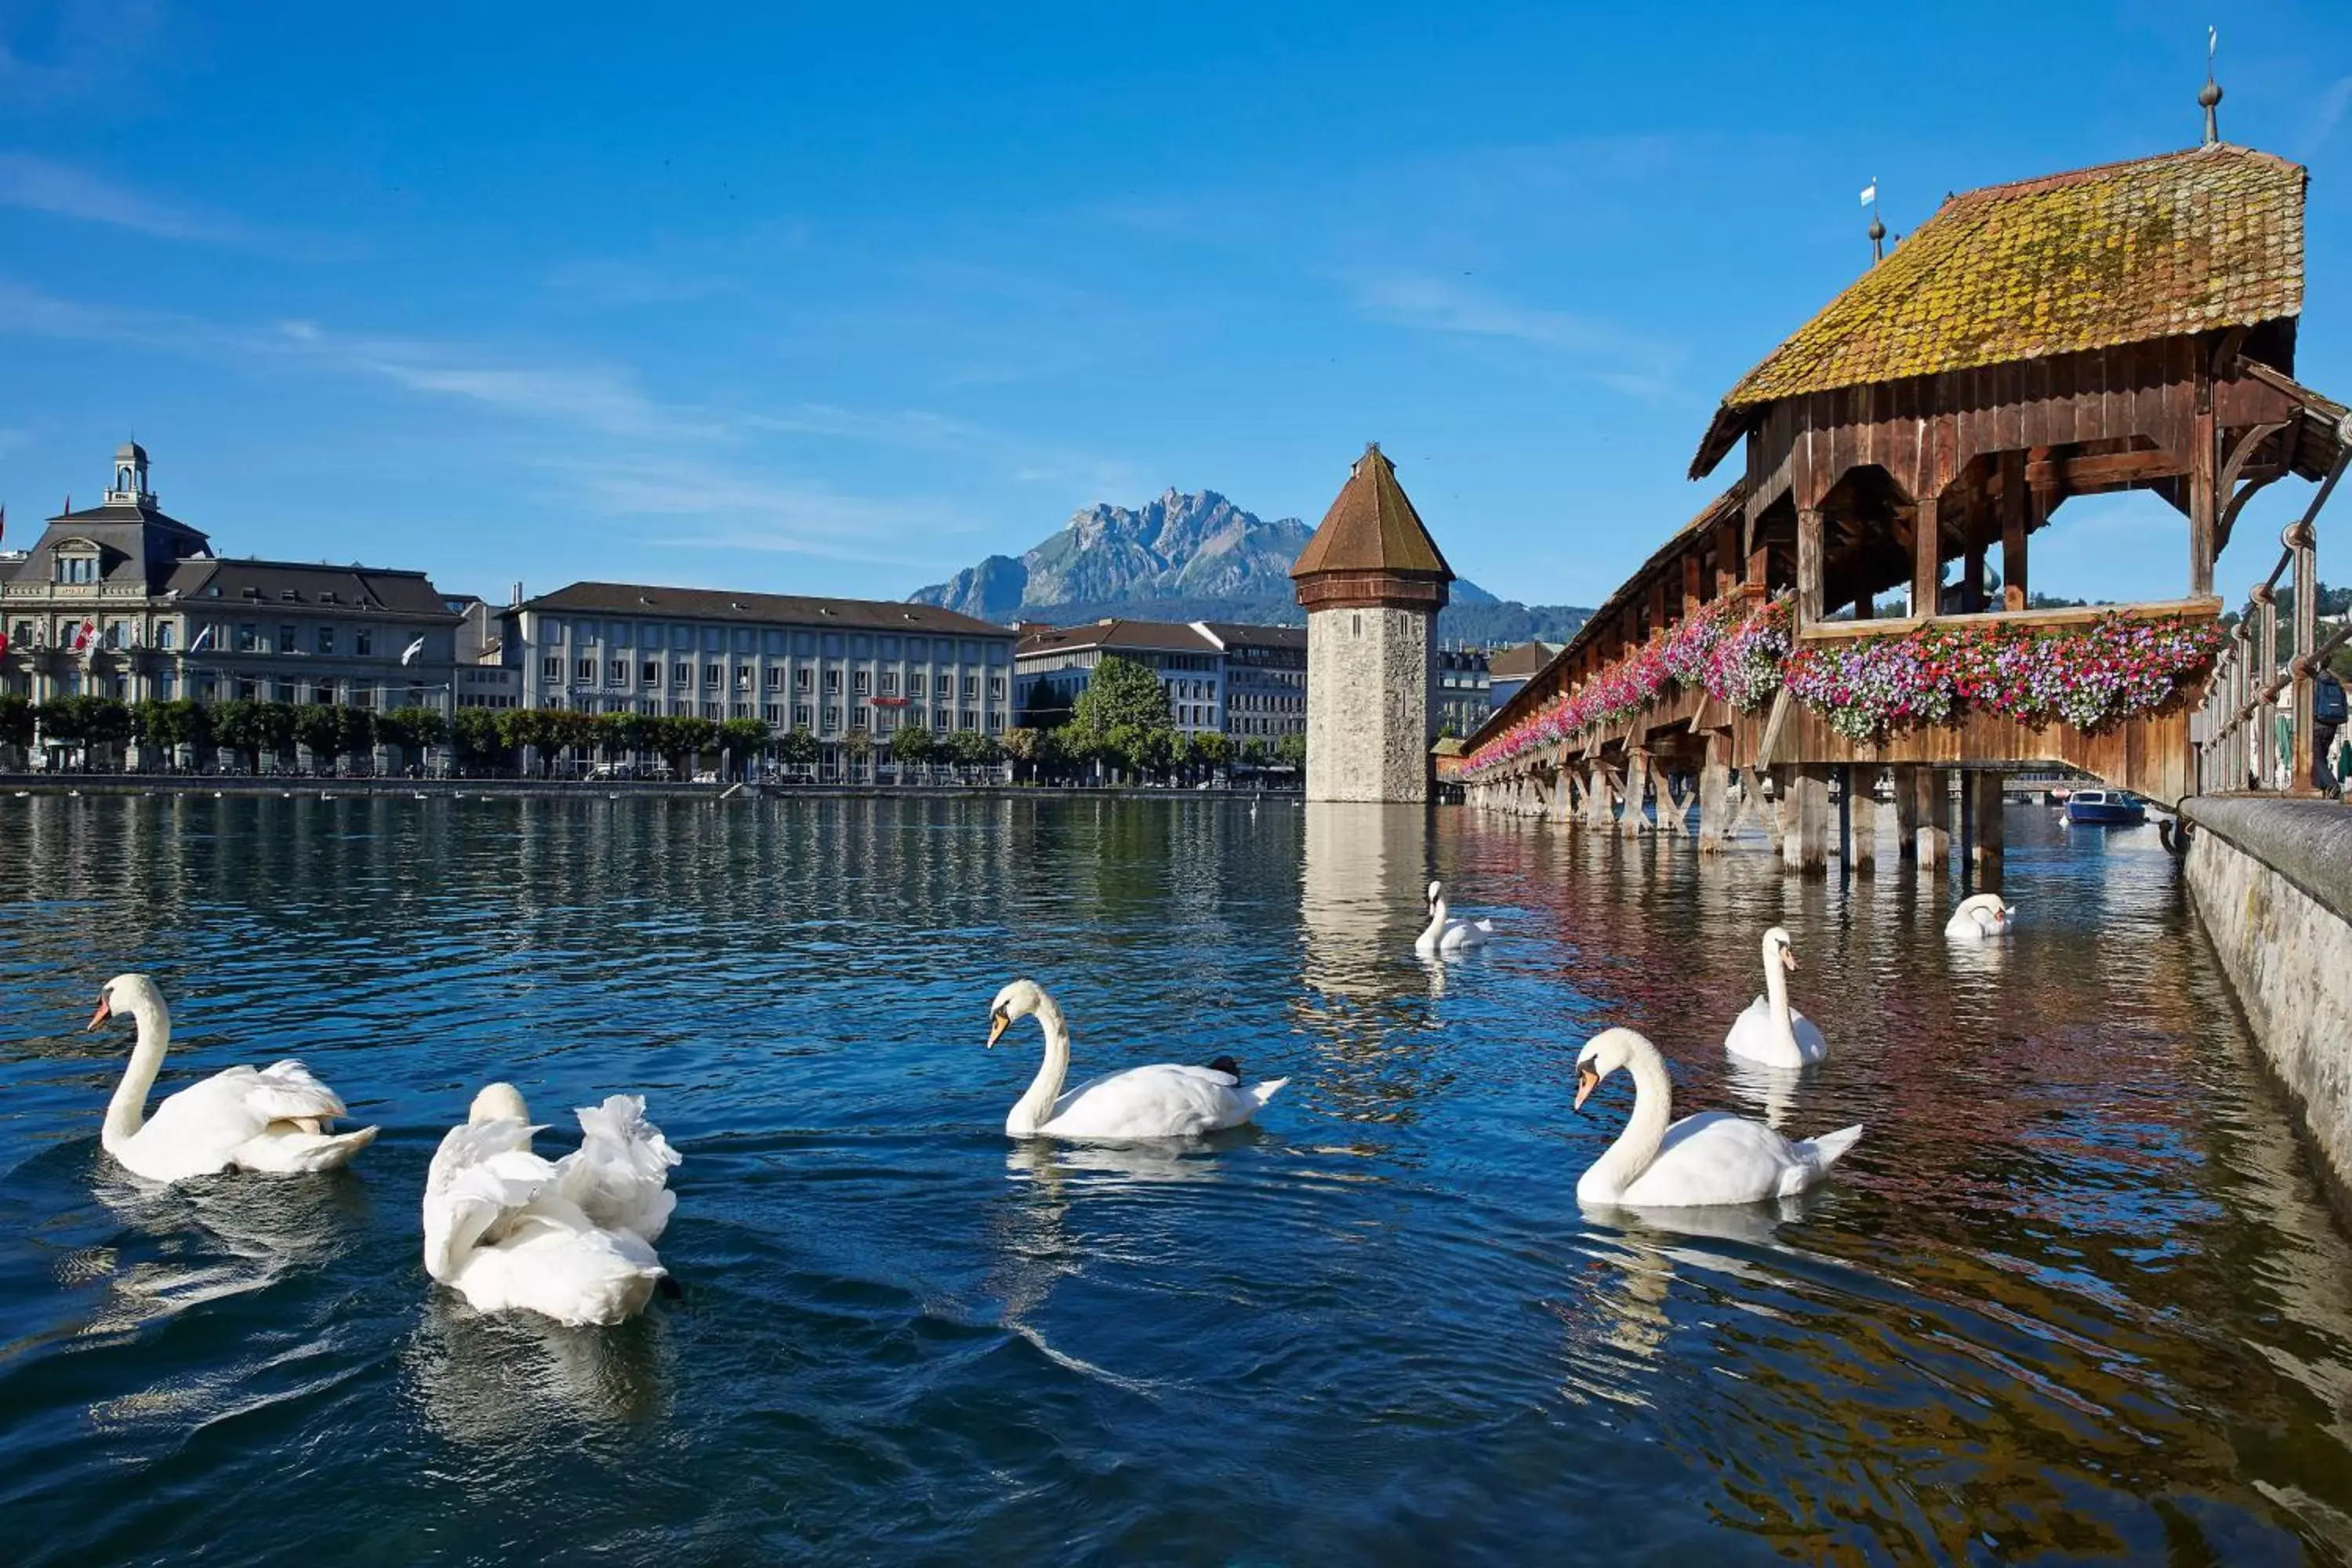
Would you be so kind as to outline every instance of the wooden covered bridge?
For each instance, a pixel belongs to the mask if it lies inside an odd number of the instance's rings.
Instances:
[[[2274,665],[2219,720],[2196,712],[2226,644],[2254,632],[2224,628],[2214,572],[2251,495],[2286,475],[2333,482],[2352,443],[2345,410],[2292,379],[2303,287],[2305,169],[2270,154],[2214,141],[2193,150],[1958,195],[1754,368],[1724,397],[1690,468],[1698,480],[1740,452],[1738,477],[1654,553],[1549,665],[1463,745],[1458,775],[1470,805],[1632,831],[1685,832],[1696,794],[1700,848],[1716,847],[1773,778],[1772,837],[1800,870],[1826,865],[1831,778],[1844,769],[1849,800],[1894,767],[1904,849],[1941,865],[1948,768],[1966,769],[1983,856],[1997,862],[2000,769],[2061,763],[2168,805],[2198,791],[2200,731],[2248,726],[2284,695],[2296,718],[2294,781],[2309,777],[2310,671]],[[2070,497],[2129,489],[2151,491],[2179,516],[2134,546],[2180,562],[2179,597],[2093,608],[2032,608],[2032,544]],[[2313,571],[2307,517],[2296,575]],[[2308,620],[2315,584],[2305,582],[2295,607]],[[1866,864],[1869,835],[1849,850]]]

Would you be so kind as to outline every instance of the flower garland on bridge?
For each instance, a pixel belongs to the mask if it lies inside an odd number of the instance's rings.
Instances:
[[[1753,712],[1777,690],[1790,649],[1790,607],[1785,599],[1749,609],[1745,600],[1727,597],[1714,602],[1674,627],[1654,634],[1640,648],[1575,691],[1527,715],[1465,760],[1465,773],[1476,773],[1538,748],[1576,739],[1593,730],[1622,722],[1656,700],[1671,684],[1685,689],[1700,685],[1741,712]]]
[[[1948,722],[1963,709],[1984,710],[2037,726],[2059,721],[2087,732],[2154,711],[2209,671],[2226,634],[2218,624],[2175,618],[2139,621],[2111,613],[2086,626],[2039,629],[2000,623],[1965,624],[1932,623],[1907,634],[1804,645],[1788,662],[1788,689],[1823,714],[1833,729],[1857,742],[1869,743],[1895,730]]]
[[[2110,613],[2087,626],[2037,628],[2000,622],[1968,624],[1933,622],[1914,631],[1798,646],[1793,635],[1791,601],[1785,596],[1751,608],[1743,598],[1722,598],[1664,632],[1576,691],[1530,712],[1465,760],[1465,773],[1474,774],[1541,747],[1575,740],[1633,717],[1674,687],[1699,687],[1739,713],[1755,713],[1782,687],[1821,712],[1837,731],[1860,743],[1873,743],[1894,730],[1948,722],[1969,707],[2037,725],[2061,721],[2086,732],[2156,710],[2208,673],[2226,636],[2220,625],[2178,618],[2138,620]]]

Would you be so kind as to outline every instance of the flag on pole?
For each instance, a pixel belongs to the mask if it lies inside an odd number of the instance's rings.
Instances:
[[[190,644],[188,651],[192,653],[205,651],[212,646],[215,638],[215,626],[207,625],[202,628],[194,641]]]
[[[87,619],[76,629],[69,651],[73,653],[81,653],[88,650],[97,632],[94,620]]]
[[[408,645],[402,654],[400,662],[404,667],[414,662],[425,650],[425,639],[420,637]]]
[[[1877,199],[1877,187],[1874,180],[1860,193],[1860,205],[1869,205]]]
[[[5,540],[5,502],[0,502],[0,540]]]

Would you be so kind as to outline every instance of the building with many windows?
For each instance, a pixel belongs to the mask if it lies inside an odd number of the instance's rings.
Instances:
[[[1015,705],[1022,723],[1048,728],[1064,723],[1103,658],[1113,654],[1150,668],[1163,682],[1175,728],[1183,734],[1222,732],[1239,738],[1275,738],[1305,731],[1306,634],[1303,628],[1214,622],[1171,623],[1108,618],[1087,625],[1059,628],[1033,623],[1022,627],[1017,655]]]
[[[1198,622],[1193,626],[1222,650],[1226,732],[1238,740],[1276,739],[1306,733],[1307,637],[1305,627],[1256,626],[1220,622]]]
[[[499,658],[519,674],[521,706],[762,721],[778,733],[805,729],[834,752],[850,734],[863,732],[881,746],[902,728],[924,727],[940,735],[969,730],[999,739],[1013,721],[1013,631],[946,609],[920,605],[602,583],[578,583],[545,595],[521,600],[499,615]]]
[[[101,505],[52,517],[30,550],[0,560],[0,689],[42,701],[84,693],[129,700],[265,699],[290,702],[333,702],[376,709],[450,706],[458,614],[420,571],[220,558],[203,531],[162,512],[149,479],[147,453],[131,442],[120,447]]]
[[[1441,647],[1435,652],[1433,685],[1436,732],[1442,736],[1468,736],[1483,725],[1491,710],[1489,654],[1486,647]]]

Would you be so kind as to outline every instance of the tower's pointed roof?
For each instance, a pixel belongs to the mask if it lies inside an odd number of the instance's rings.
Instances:
[[[1449,583],[1455,577],[1398,481],[1393,465],[1373,442],[1368,445],[1316,532],[1289,574],[1295,580],[1326,573],[1382,573],[1415,575]]]

